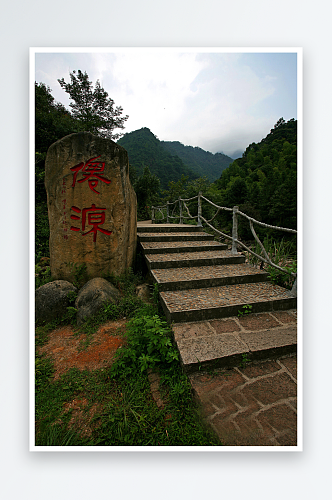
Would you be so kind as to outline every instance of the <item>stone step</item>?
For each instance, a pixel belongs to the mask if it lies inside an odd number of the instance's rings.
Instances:
[[[168,323],[177,322],[200,321],[228,317],[237,315],[245,310],[243,306],[248,305],[252,306],[250,312],[255,313],[266,311],[275,311],[296,308],[296,298],[292,297],[289,291],[281,287],[268,282],[263,282],[259,283],[251,283],[219,286],[210,288],[192,289],[177,291],[168,291],[160,293],[160,299]]]
[[[296,298],[292,297],[289,291],[270,283],[268,274],[245,263],[245,257],[241,254],[233,255],[226,245],[213,240],[213,236],[207,234],[197,226],[165,224],[154,225],[142,223],[138,230],[138,235],[153,282],[159,285],[160,299],[167,321],[171,324],[183,367],[186,373],[190,373],[206,368],[241,366],[246,362],[287,355],[296,352],[296,309]]]
[[[161,233],[147,232],[138,233],[137,235],[140,242],[171,242],[180,241],[184,242],[191,241],[204,241],[213,240],[214,236],[207,233],[201,232],[193,232],[189,231],[183,232],[175,232],[165,232]]]
[[[227,250],[228,247],[227,244],[221,243],[214,241],[210,240],[208,241],[184,241],[162,242],[142,242],[141,246],[145,254],[175,253],[192,252],[197,252],[207,250]]]
[[[267,281],[269,277],[268,273],[255,268],[248,264],[228,264],[223,265],[207,266],[178,268],[172,269],[157,269],[151,270],[151,275],[153,282],[158,284],[158,291],[176,291],[190,289],[204,288],[243,283],[249,283]]]
[[[144,225],[138,224],[137,229],[138,237],[142,233],[154,233],[177,232],[202,232],[203,230],[202,226],[193,225],[187,224],[148,224]]]
[[[176,344],[179,351],[181,364],[186,373],[191,373],[210,368],[230,368],[236,366],[244,366],[249,362],[277,358],[281,356],[287,356],[297,352],[297,314],[295,308],[287,311],[278,311],[249,314],[240,318],[236,317],[205,321],[173,324],[172,328]]]
[[[146,262],[149,270],[156,269],[164,269],[188,267],[192,267],[209,266],[229,264],[240,264],[245,262],[245,256],[240,254],[234,255],[228,250],[220,250],[214,251],[188,252],[160,254],[149,254],[145,255]]]

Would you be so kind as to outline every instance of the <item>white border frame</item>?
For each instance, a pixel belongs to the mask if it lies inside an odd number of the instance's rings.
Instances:
[[[118,452],[149,452],[227,452],[231,451],[240,452],[252,452],[263,451],[284,452],[289,451],[296,452],[303,451],[303,49],[299,47],[180,47],[30,47],[29,76],[29,186],[30,190],[29,203],[29,326],[30,333],[29,354],[29,387],[30,391],[29,422],[29,451],[36,452],[78,452]],[[35,287],[34,257],[35,253],[35,190],[34,186],[35,116],[35,100],[34,93],[35,71],[35,53],[115,53],[132,52],[141,53],[141,51],[154,53],[178,52],[223,53],[297,53],[297,133],[298,161],[297,165],[298,181],[297,187],[298,195],[297,203],[298,231],[298,275],[297,310],[298,314],[297,333],[298,337],[297,356],[297,446],[261,446],[253,447],[249,446],[191,447],[138,447],[99,446],[93,447],[87,446],[57,447],[35,446],[35,389],[34,385],[35,321],[35,309],[34,305]]]

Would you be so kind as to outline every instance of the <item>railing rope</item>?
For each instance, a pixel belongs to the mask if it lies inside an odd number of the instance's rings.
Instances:
[[[297,231],[293,229],[276,226],[271,226],[273,225],[266,224],[250,217],[246,214],[238,210],[238,214],[243,216],[250,221],[251,221],[263,227],[268,228],[274,229],[276,230],[280,230],[293,233],[293,234],[297,234]]]
[[[202,199],[209,203],[213,206],[218,209],[221,209],[226,211],[230,211],[234,210],[232,208],[224,207],[219,206],[214,203],[210,200],[206,198],[203,196],[201,196]]]
[[[297,230],[266,224],[255,219],[240,211],[238,205],[231,208],[219,206],[203,196],[201,190],[198,195],[187,199],[179,197],[179,199],[174,202],[167,201],[163,206],[152,207],[152,223],[156,222],[156,211],[158,210],[162,215],[161,221],[165,219],[168,224],[170,218],[174,219],[179,218],[180,224],[183,224],[183,219],[197,219],[197,226],[202,228],[202,221],[215,232],[223,237],[232,241],[232,245],[231,254],[237,254],[239,246],[247,251],[263,262],[295,278],[294,284],[290,294],[296,297],[297,289],[297,274],[281,267],[273,263],[256,233],[253,225],[254,223],[262,227],[289,232],[297,235]],[[242,216],[249,221],[250,228],[255,240],[258,244],[262,251],[263,255],[259,255],[253,251],[238,239],[238,216]],[[232,236],[227,235],[210,224],[217,216],[221,210],[231,211],[233,216]],[[216,213],[210,220],[206,220],[202,214],[202,200],[204,200],[217,209]],[[192,216],[186,203],[197,198],[197,216]],[[179,202],[179,216],[173,216],[177,202]],[[169,206],[174,204],[174,208],[171,217],[169,213]],[[183,209],[187,212],[188,216],[183,216]],[[166,218],[164,215],[163,208],[166,208]]]
[[[245,245],[245,244],[238,240],[236,240],[237,245],[241,246],[242,247],[251,254],[263,262],[287,274],[292,276],[293,277],[297,277],[296,273],[286,270],[275,264],[269,259],[267,260],[253,251]],[[227,239],[234,241],[232,237],[220,231],[215,228],[207,221],[202,216],[202,220],[212,229],[219,234]]]
[[[202,193],[201,190],[198,195],[198,208],[197,225],[198,227],[202,227],[201,219],[202,215],[202,205],[201,201]]]

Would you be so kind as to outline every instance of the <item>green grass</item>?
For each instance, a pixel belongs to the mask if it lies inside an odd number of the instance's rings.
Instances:
[[[107,278],[122,291],[122,299],[117,306],[107,305],[96,315],[79,328],[75,326],[75,320],[71,318],[72,327],[79,333],[85,333],[90,340],[100,324],[125,317],[128,319],[125,344],[117,352],[116,360],[111,367],[91,371],[72,368],[57,380],[53,379],[54,368],[50,359],[36,354],[36,391],[35,395],[36,411],[36,446],[213,446],[220,445],[219,441],[203,421],[192,395],[190,384],[180,365],[177,350],[172,339],[171,331],[164,318],[158,314],[157,304],[146,305],[135,295],[135,287],[141,278],[130,272],[120,277],[112,276]],[[70,425],[70,420],[75,414],[73,410],[64,411],[66,405],[75,399],[87,402],[82,411],[87,424],[91,429],[91,435],[82,434],[80,425]],[[153,398],[148,377],[148,369],[159,372],[160,378],[160,391],[164,404],[163,408],[159,408]],[[36,346],[42,346],[47,342],[49,333],[60,324],[66,324],[66,320],[62,318],[61,322],[40,326],[36,330]],[[92,419],[89,411],[94,408],[95,412]]]
[[[158,408],[152,397],[146,371],[137,370],[126,376],[113,377],[109,369],[82,372],[73,369],[58,380],[53,382],[44,381],[36,390],[36,446],[79,446],[83,445],[90,446],[215,446],[221,444],[205,425],[193,400],[189,383],[178,366],[158,368],[162,380],[161,391],[163,399],[166,403],[164,408]],[[88,405],[83,410],[87,412],[95,404],[100,405],[100,409],[89,424],[94,428],[91,435],[87,437],[80,435],[79,428],[70,428],[68,424],[73,412],[63,413],[64,404],[75,399],[88,399]]]
[[[296,243],[291,240],[288,241],[283,239],[279,241],[275,241],[273,238],[266,236],[262,242],[267,253],[273,263],[291,272],[296,273],[297,271],[297,258]],[[264,264],[264,268],[269,274],[270,278],[273,283],[288,289],[292,288],[295,278],[290,275],[278,270],[272,266]],[[259,255],[263,256],[263,253],[258,243],[256,241],[252,246],[252,250]],[[260,261],[259,259],[251,254],[249,254],[249,262],[256,266]]]

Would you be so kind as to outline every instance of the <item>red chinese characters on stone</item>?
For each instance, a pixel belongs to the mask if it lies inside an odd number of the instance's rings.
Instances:
[[[63,233],[64,231],[63,238],[66,240],[68,240],[67,229],[66,210],[66,201],[68,201],[64,198],[63,200],[62,198],[63,208],[63,222],[62,220],[63,228]],[[62,189],[61,194],[66,194],[66,183],[65,178],[63,178]]]
[[[72,214],[70,219],[77,221],[81,220],[81,228],[79,228],[72,226],[69,228],[73,231],[85,231],[86,226],[92,226],[92,229],[82,234],[84,236],[88,234],[93,233],[93,241],[96,242],[97,231],[99,231],[104,234],[111,235],[113,231],[108,231],[98,226],[104,224],[105,220],[105,214],[106,208],[100,208],[95,206],[97,205],[93,204],[90,208],[85,208],[82,210],[75,206],[72,206],[71,209],[77,214],[81,214],[81,216]]]
[[[111,183],[111,180],[107,179],[99,174],[104,172],[105,166],[105,162],[100,161],[96,161],[101,155],[89,159],[86,163],[82,162],[75,166],[69,169],[74,172],[73,178],[73,182],[72,187],[75,187],[76,181],[79,183],[84,183],[87,179],[90,189],[97,194],[101,194],[95,188],[97,187],[99,180],[107,184],[107,185]],[[77,176],[80,170],[82,170],[83,178],[77,181]]]

